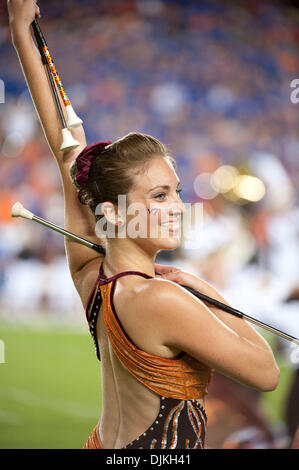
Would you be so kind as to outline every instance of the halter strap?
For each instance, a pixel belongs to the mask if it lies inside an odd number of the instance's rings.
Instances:
[[[108,278],[104,273],[102,263],[101,263],[98,280],[100,285],[103,285],[115,280],[126,275],[139,275],[143,277],[148,279],[153,278],[153,277],[145,273],[137,271],[125,271],[117,274],[113,276]]]

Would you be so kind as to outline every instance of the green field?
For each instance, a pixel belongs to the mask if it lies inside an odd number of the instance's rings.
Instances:
[[[86,327],[86,333],[68,331],[64,328],[52,328],[48,331],[42,330],[35,330],[30,327],[14,327],[1,325],[0,338],[5,342],[5,363],[0,363],[0,448],[82,448],[88,436],[100,417],[100,367],[94,351],[92,340]]]
[[[95,354],[92,340],[87,328],[80,331],[69,330],[65,327],[51,327],[35,329],[31,326],[14,326],[1,324],[0,338],[5,343],[5,363],[0,363],[0,448],[58,448],[82,448],[91,431],[99,419],[101,406],[100,397],[100,366]],[[290,381],[292,377],[292,370],[280,360],[281,376],[279,387],[273,392],[264,394],[263,399],[265,410],[273,421],[283,420],[284,404]]]

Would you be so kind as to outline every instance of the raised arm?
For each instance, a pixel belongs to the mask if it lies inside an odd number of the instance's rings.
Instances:
[[[65,200],[65,225],[66,229],[95,243],[100,242],[95,233],[95,220],[87,207],[79,203],[77,196],[77,192],[70,180],[69,171],[70,165],[86,144],[84,129],[80,126],[71,130],[73,137],[80,143],[79,147],[64,152],[60,151],[61,141],[61,125],[46,72],[42,63],[39,51],[34,42],[31,30],[31,24],[35,17],[41,16],[35,0],[8,0],[9,21],[13,45],[17,53],[22,69],[25,78],[45,136],[58,165],[61,175]],[[95,272],[103,256],[70,240],[65,240],[65,245],[70,271],[76,286],[80,293],[82,277],[88,266],[94,266]],[[64,113],[64,106],[59,95],[62,107]],[[91,273],[91,278],[95,277]]]

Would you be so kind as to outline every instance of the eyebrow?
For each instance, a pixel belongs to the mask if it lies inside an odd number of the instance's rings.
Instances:
[[[161,188],[165,190],[169,190],[171,188],[170,185],[157,185],[159,186],[155,186],[155,187],[150,189],[149,192],[150,192],[158,188]],[[177,187],[179,186],[181,182],[179,181],[177,185]]]

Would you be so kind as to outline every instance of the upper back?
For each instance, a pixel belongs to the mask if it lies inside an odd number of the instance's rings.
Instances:
[[[208,382],[211,378],[211,370],[177,349],[168,348],[162,344],[154,320],[154,310],[148,310],[155,305],[144,305],[150,290],[149,283],[155,281],[147,276],[125,273],[118,279],[107,279],[101,272],[89,297],[86,313],[98,357],[102,363],[102,409],[100,431],[105,440],[104,448],[118,448],[131,441],[148,427],[156,418],[159,409],[161,396],[172,400],[176,398],[180,400],[196,399],[202,405]]]
[[[95,345],[100,360],[100,352],[97,345],[98,339],[97,317],[103,302],[103,308],[102,312],[106,332],[113,351],[124,367],[139,381],[158,394],[182,399],[201,398],[205,395],[207,385],[211,377],[211,369],[175,347],[166,346],[162,341],[155,313],[155,305],[152,297],[152,285],[156,280],[145,274],[129,271],[107,278],[101,269],[99,277],[89,301],[86,312],[91,332],[94,337]]]

